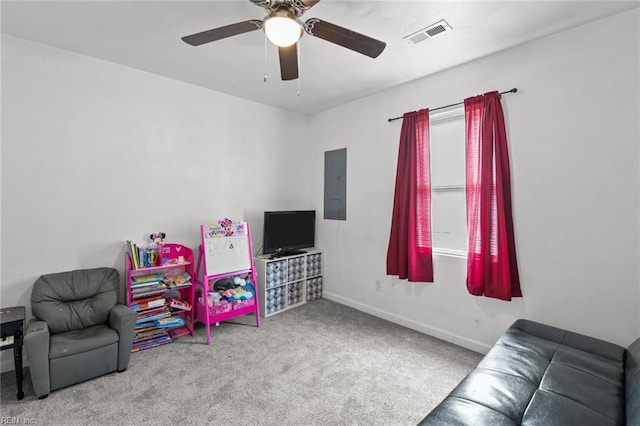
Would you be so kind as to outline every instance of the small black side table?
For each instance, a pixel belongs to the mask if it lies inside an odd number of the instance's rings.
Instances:
[[[23,399],[22,357],[23,332],[25,316],[25,306],[17,306],[15,307],[1,308],[0,311],[0,350],[13,348],[14,354],[14,361],[17,383],[17,400]]]

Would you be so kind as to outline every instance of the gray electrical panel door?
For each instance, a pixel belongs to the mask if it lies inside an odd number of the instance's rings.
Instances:
[[[324,219],[346,220],[346,177],[347,153],[346,148],[336,150],[326,151],[324,159]]]

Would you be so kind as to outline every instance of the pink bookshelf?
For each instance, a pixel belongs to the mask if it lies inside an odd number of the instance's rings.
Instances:
[[[155,266],[140,267],[140,259],[133,260],[135,249],[128,244],[125,251],[126,289],[126,302],[129,307],[138,313],[138,317],[132,352],[140,351],[172,342],[174,338],[194,334],[195,313],[193,296],[194,260],[193,250],[181,244],[164,243],[158,245],[157,250],[156,262]],[[165,327],[157,325],[155,319],[180,317],[184,323],[173,326]],[[186,303],[192,309],[179,309],[170,307],[167,294]]]

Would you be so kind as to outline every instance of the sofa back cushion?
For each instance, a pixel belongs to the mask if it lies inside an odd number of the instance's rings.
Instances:
[[[640,425],[640,338],[639,338],[629,346],[627,350],[625,368],[626,405],[627,424],[632,425]]]
[[[38,319],[46,322],[52,334],[81,329],[108,322],[110,310],[117,304],[119,285],[119,272],[113,268],[94,268],[42,275],[35,283],[31,295],[31,304],[33,315]]]

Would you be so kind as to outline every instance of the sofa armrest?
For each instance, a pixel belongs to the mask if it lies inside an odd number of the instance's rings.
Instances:
[[[625,374],[626,416],[626,420],[628,425],[640,424],[640,338],[638,338],[628,347],[626,353]]]
[[[49,359],[49,353],[50,335],[49,328],[46,322],[34,319],[29,322],[26,328],[23,341],[27,359],[29,364],[31,378],[35,394],[38,398],[49,395],[50,390]]]
[[[118,355],[118,371],[124,371],[128,366],[130,356],[134,337],[134,332],[137,315],[135,311],[122,304],[117,304],[111,311],[109,317],[109,325],[112,329],[116,330],[119,336]]]

